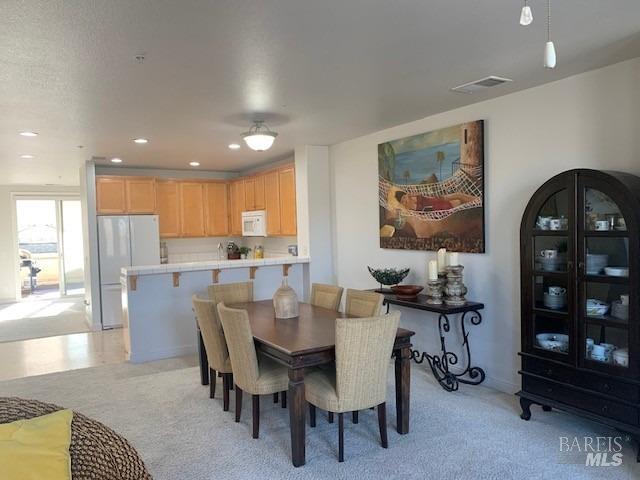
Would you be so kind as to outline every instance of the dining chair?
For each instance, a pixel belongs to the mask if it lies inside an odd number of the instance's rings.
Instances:
[[[209,364],[209,372],[210,398],[215,398],[216,378],[216,374],[221,373],[223,380],[223,411],[229,411],[229,392],[232,382],[232,368],[226,343],[223,331],[217,315],[216,304],[214,301],[193,295],[192,300],[193,308],[202,337]]]
[[[223,302],[228,305],[236,303],[244,303],[254,301],[253,282],[249,281],[250,282],[239,282],[223,284],[213,284],[208,287],[209,296],[216,304]]]
[[[343,288],[338,286],[317,283],[313,283],[312,286],[310,304],[316,306],[332,310],[338,310],[340,305],[343,292]]]
[[[284,393],[288,388],[288,368],[262,355],[258,356],[256,351],[247,311],[225,307],[225,303],[219,303],[217,307],[227,343],[234,375],[235,389],[235,421],[239,423],[241,414],[243,390],[252,395],[252,420],[253,424],[252,433],[253,438],[259,438],[259,423],[260,395],[268,395],[280,392]]]
[[[355,317],[375,317],[381,314],[384,296],[378,293],[374,292],[351,289],[347,289],[346,296],[346,304],[345,313],[350,316]]]
[[[395,339],[400,317],[399,311],[385,315],[367,318],[340,318],[336,320],[335,345],[335,369],[329,370],[316,368],[305,375],[305,392],[310,411],[311,427],[315,427],[315,411],[316,407],[338,415],[339,445],[338,460],[344,462],[344,413],[362,410],[377,406],[379,428],[382,447],[388,448],[386,416],[386,397],[388,366]]]

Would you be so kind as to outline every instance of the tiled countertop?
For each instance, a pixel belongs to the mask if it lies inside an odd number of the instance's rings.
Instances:
[[[219,269],[246,268],[257,266],[263,266],[293,264],[309,263],[310,258],[301,256],[285,256],[260,259],[232,260],[212,260],[193,262],[164,264],[143,266],[122,267],[121,272],[121,276],[165,274],[168,273],[197,271]]]

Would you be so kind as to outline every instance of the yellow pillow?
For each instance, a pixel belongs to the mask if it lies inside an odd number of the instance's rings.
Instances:
[[[0,462],[3,480],[29,480],[33,479],[62,480],[71,480],[71,463],[69,451],[71,436],[71,423],[73,415],[72,410],[62,410],[47,415],[0,425]]]

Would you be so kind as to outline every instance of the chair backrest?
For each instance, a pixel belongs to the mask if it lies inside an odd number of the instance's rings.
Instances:
[[[380,315],[381,313],[384,296],[375,292],[371,292],[351,289],[347,289],[345,313],[353,317],[374,317]]]
[[[244,303],[253,301],[253,282],[249,281],[250,282],[242,282],[223,284],[211,284],[208,288],[209,297],[213,300],[216,305],[221,302],[223,302],[227,305],[231,305],[235,303]]]
[[[399,311],[385,315],[367,318],[342,318],[336,320],[336,344],[335,348],[336,364],[336,388],[339,402],[344,410],[361,410],[385,402],[387,386],[387,374],[400,317]]]
[[[315,283],[313,283],[312,286],[310,303],[315,306],[338,311],[340,305],[343,292],[343,288],[338,286]]]
[[[216,304],[211,300],[192,295],[192,299],[193,307],[200,330],[207,355],[210,367],[218,371],[225,373],[228,368],[226,365],[229,355],[222,327],[218,319],[216,308]]]
[[[233,309],[226,307],[222,302],[217,305],[219,317],[221,321],[227,343],[234,376],[234,381],[240,388],[249,392],[254,390],[259,376],[259,370],[257,356],[248,314],[246,310]]]

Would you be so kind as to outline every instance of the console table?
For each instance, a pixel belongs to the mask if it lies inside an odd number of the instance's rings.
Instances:
[[[477,366],[472,366],[469,339],[469,333],[466,322],[474,326],[479,325],[482,321],[480,310],[484,309],[484,304],[476,302],[468,302],[462,306],[435,305],[427,303],[427,296],[421,294],[414,300],[406,300],[400,299],[394,294],[387,290],[375,290],[384,295],[384,303],[387,307],[387,314],[391,305],[395,305],[420,310],[437,314],[441,348],[441,354],[433,355],[415,350],[411,350],[411,357],[416,363],[421,364],[426,360],[439,384],[446,390],[450,392],[455,391],[459,388],[459,383],[477,385],[483,382],[485,378],[485,373],[483,369]],[[463,335],[462,347],[466,354],[466,367],[462,372],[456,373],[452,372],[449,367],[458,364],[459,360],[458,355],[447,350],[445,337],[445,333],[449,332],[451,328],[451,322],[448,316],[461,313],[460,322]]]

